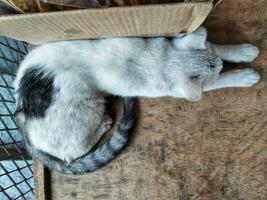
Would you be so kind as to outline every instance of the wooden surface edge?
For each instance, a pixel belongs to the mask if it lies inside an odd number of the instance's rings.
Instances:
[[[46,168],[45,168],[43,164],[36,160],[33,160],[33,165],[34,179],[35,189],[34,187],[35,199],[38,200],[49,200],[49,176],[50,178],[49,170]]]

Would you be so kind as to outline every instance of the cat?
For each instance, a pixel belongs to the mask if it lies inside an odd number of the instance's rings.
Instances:
[[[207,32],[205,28],[201,27],[189,35],[180,35],[170,38],[161,37],[151,38],[121,38],[54,42],[40,46],[30,52],[20,65],[15,82],[16,96],[18,109],[16,120],[24,133],[27,147],[31,155],[52,169],[65,173],[80,174],[96,170],[109,162],[126,144],[131,129],[134,124],[134,101],[131,97],[162,97],[166,96],[178,98],[184,98],[190,101],[200,101],[203,92],[217,89],[231,87],[250,87],[257,83],[260,79],[258,72],[251,68],[241,69],[220,73],[223,67],[223,60],[235,63],[240,62],[251,62],[258,56],[259,52],[258,48],[250,44],[230,45],[217,45],[207,42]],[[112,119],[104,114],[104,97],[109,94],[124,97],[124,114],[117,130],[107,143],[93,151],[92,149],[100,139],[111,127]]]

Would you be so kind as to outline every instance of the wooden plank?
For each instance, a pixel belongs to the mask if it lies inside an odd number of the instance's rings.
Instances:
[[[220,43],[251,42],[258,45],[261,49],[261,53],[258,59],[251,64],[237,65],[228,65],[228,68],[253,66],[262,74],[262,82],[252,88],[246,89],[230,89],[207,93],[201,102],[194,103],[168,98],[150,100],[146,99],[140,99],[138,117],[139,121],[129,145],[115,160],[101,170],[81,176],[64,175],[56,172],[51,172],[51,200],[79,199],[116,200],[160,200],[165,199],[172,200],[199,199],[204,200],[219,199],[267,199],[267,182],[266,178],[267,160],[266,152],[267,148],[267,100],[266,88],[267,80],[267,23],[266,0],[251,1],[247,0],[240,1],[228,0],[221,3],[209,17],[205,24],[209,29],[209,37],[212,41]]]
[[[35,185],[34,191],[35,193],[35,198],[38,200],[49,200],[50,186],[49,188],[50,180],[50,175],[48,170],[38,161],[34,160],[33,163],[33,169]]]

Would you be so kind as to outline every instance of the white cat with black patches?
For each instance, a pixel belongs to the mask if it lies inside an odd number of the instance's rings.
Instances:
[[[259,52],[258,48],[250,44],[232,45],[215,45],[206,41],[207,34],[205,29],[201,27],[193,33],[186,36],[180,36],[174,37],[170,40],[162,37],[145,39],[141,38],[121,38],[94,40],[56,42],[40,46],[29,53],[20,66],[15,83],[19,111],[16,118],[25,135],[25,139],[30,153],[49,167],[62,172],[79,174],[95,170],[109,162],[124,146],[127,141],[134,118],[134,102],[130,97],[160,97],[167,96],[187,99],[191,101],[197,101],[201,99],[203,92],[228,87],[250,87],[257,83],[260,78],[259,74],[251,68],[228,71],[220,74],[223,67],[222,59],[231,62],[251,62],[257,57]],[[112,119],[104,114],[104,98],[105,94],[110,94],[124,97],[124,114],[117,131],[108,142],[94,151],[90,151],[103,135],[111,127]]]

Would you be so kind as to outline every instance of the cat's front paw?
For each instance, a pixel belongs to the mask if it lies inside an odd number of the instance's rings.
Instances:
[[[245,43],[247,44],[241,44],[240,47],[240,51],[239,49],[240,54],[240,58],[239,56],[240,62],[251,62],[256,58],[258,57],[259,53],[259,49],[255,46],[251,44]]]
[[[235,75],[235,79],[238,83],[240,87],[250,87],[254,85],[260,81],[260,77],[259,73],[255,70],[251,68],[246,68],[248,69],[242,69],[234,70]]]

